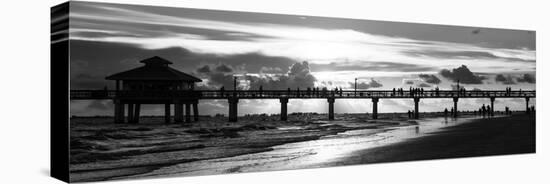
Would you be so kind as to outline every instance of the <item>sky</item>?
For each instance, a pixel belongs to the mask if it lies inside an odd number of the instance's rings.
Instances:
[[[354,78],[358,78],[358,88],[377,90],[414,87],[450,89],[457,79],[467,89],[503,89],[507,87],[526,90],[535,88],[536,56],[535,31],[452,26],[320,17],[296,15],[288,15],[129,5],[80,2],[71,2],[69,35],[71,54],[71,89],[93,89],[114,88],[114,82],[105,80],[105,76],[141,66],[139,61],[154,56],[159,56],[174,62],[171,67],[200,78],[204,81],[198,84],[198,89],[217,89],[223,86],[231,88],[233,76],[239,76],[239,89],[277,89],[317,87],[352,89]],[[112,115],[112,101],[71,101],[71,111],[72,115]],[[239,114],[258,113],[278,113],[280,106],[278,100],[242,100],[239,104]],[[328,106],[325,100],[300,100],[294,99],[289,102],[289,112],[326,112]],[[353,113],[370,112],[372,105],[369,100],[336,100],[335,109],[336,113]],[[414,107],[412,100],[394,100],[384,99],[379,102],[379,112],[406,112]],[[222,100],[201,101],[199,109],[204,114],[227,113],[227,102]],[[452,99],[428,99],[420,101],[421,111],[439,111],[452,105]],[[459,108],[466,110],[477,109],[483,103],[488,104],[488,99],[460,99]],[[524,99],[498,100],[497,111],[506,105],[518,110],[524,107]],[[162,114],[163,106],[146,105],[142,114],[149,115]]]

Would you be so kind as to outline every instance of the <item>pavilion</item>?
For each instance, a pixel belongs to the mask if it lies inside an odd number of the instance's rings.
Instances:
[[[140,61],[146,65],[140,67],[114,74],[105,78],[108,80],[115,80],[117,95],[114,99],[115,108],[114,109],[115,123],[125,123],[125,106],[127,106],[127,120],[131,123],[139,123],[140,104],[165,104],[165,122],[170,123],[171,119],[170,106],[174,104],[174,122],[183,122],[183,111],[185,103],[185,122],[191,122],[191,104],[193,107],[194,120],[198,121],[198,99],[194,98],[180,98],[176,99],[166,98],[160,98],[157,94],[176,92],[192,91],[195,87],[195,83],[203,81],[198,78],[175,69],[169,66],[172,62],[157,56]]]

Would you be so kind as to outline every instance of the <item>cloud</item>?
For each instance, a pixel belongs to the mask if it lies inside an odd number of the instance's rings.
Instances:
[[[368,82],[361,82],[357,83],[357,89],[363,89],[378,88],[383,86],[380,82],[376,81],[375,80],[371,78],[372,79]],[[349,84],[351,88],[355,88],[355,83],[350,82],[347,84]]]
[[[535,58],[531,58],[513,57],[513,53],[505,54],[495,52],[479,50],[409,50],[403,52],[412,56],[418,56],[416,57],[426,56],[441,59],[452,59],[459,60],[457,59],[465,60],[472,59],[495,60],[510,62],[535,62]]]
[[[261,68],[259,73],[264,74],[278,74],[283,73],[283,70],[281,68],[277,67],[263,67]]]
[[[205,65],[201,67],[199,67],[196,71],[199,73],[207,73],[211,72],[211,70],[209,66],[210,65]]]
[[[216,66],[215,70],[218,72],[227,73],[233,72],[233,68],[227,65],[223,64],[218,64],[220,65]]]
[[[481,31],[481,29],[479,28],[474,30],[473,29],[472,34],[479,34]]]
[[[298,62],[289,67],[288,73],[284,74],[279,74],[271,75],[261,74],[257,76],[247,76],[247,79],[250,83],[250,89],[258,89],[260,86],[264,89],[285,89],[289,88],[293,89],[300,88],[314,87],[317,80],[311,73],[307,60],[302,62]]]
[[[460,81],[460,83],[465,84],[480,84],[484,83],[481,81],[486,78],[481,76],[476,75],[468,69],[465,65],[461,65],[460,67],[452,69],[452,71],[445,69],[441,70],[440,73],[443,77],[450,79],[454,81]]]
[[[250,89],[259,89],[261,87],[266,90],[271,89],[282,89],[293,88],[291,89],[300,88],[314,87],[316,79],[310,72],[308,61],[303,62],[298,62],[290,66],[287,73],[271,74],[266,74],[262,73],[250,75],[244,75],[244,78],[240,77],[237,79],[245,83],[239,85],[241,88]],[[208,73],[201,73],[200,76],[207,79],[204,88],[209,89],[217,89],[223,86],[227,89],[232,89],[234,77],[234,70],[224,64],[219,64],[213,67],[217,69]],[[198,68],[197,70],[205,68],[207,65]]]
[[[417,85],[417,87],[433,87],[431,85],[424,83],[420,83],[422,84]]]
[[[441,81],[438,77],[434,75],[424,74],[419,74],[419,76],[424,82],[432,84],[437,84],[441,83]]]
[[[532,84],[536,82],[535,77],[533,75],[527,74],[522,75],[521,77],[517,78],[518,83],[519,82],[523,82]]]
[[[408,80],[404,82],[406,83],[405,84],[409,85],[413,85],[414,83],[414,81]]]
[[[516,84],[516,82],[514,81],[512,76],[510,75],[505,76],[502,74],[498,74],[497,76],[496,74],[495,81],[497,82],[501,82],[503,84]]]
[[[357,61],[333,62],[326,64],[312,63],[311,67],[315,72],[330,71],[356,71],[360,70],[365,71],[376,71],[399,72],[418,72],[433,71],[437,71],[437,68],[435,67],[425,65],[394,62],[380,61],[375,61],[359,60]]]

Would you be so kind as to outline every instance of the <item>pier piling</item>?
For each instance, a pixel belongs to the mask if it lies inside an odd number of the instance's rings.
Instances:
[[[379,99],[377,98],[372,98],[373,106],[372,113],[372,117],[373,119],[377,119],[378,115],[378,113],[377,109],[378,105],[377,106]]]
[[[334,106],[335,98],[328,98],[327,100],[329,104],[328,115],[329,120],[334,120]]]
[[[198,101],[199,100],[193,102],[193,109],[194,121],[199,121],[199,116],[198,105]]]
[[[134,104],[132,103],[128,103],[127,118],[127,122],[129,123],[133,123],[134,121]]]
[[[229,122],[236,122],[237,120],[237,116],[238,112],[237,107],[238,109],[238,103],[239,99],[237,98],[230,98],[228,99],[229,107]]]
[[[287,108],[288,98],[280,98],[281,108],[280,117],[281,121],[287,121]]]
[[[176,102],[174,105],[174,121],[177,123],[182,123],[183,121],[183,104],[179,102]]]
[[[415,99],[414,97],[415,108],[414,113],[414,117],[415,119],[419,119],[419,104],[420,98],[416,97]]]
[[[186,104],[185,102],[185,122],[187,123],[191,123],[191,103],[187,102]]]
[[[135,110],[134,114],[133,123],[137,124],[138,122],[139,124],[140,110],[140,105],[142,104],[137,103],[136,105],[135,103],[135,107],[134,111]]]
[[[166,103],[165,106],[165,123],[168,123],[166,124],[170,123],[171,119],[170,121],[171,117],[171,106],[170,108],[171,104],[170,103]]]
[[[456,118],[458,116],[458,112],[457,105],[459,98],[457,97],[453,97],[454,107],[454,111],[453,116]]]
[[[493,116],[494,116],[494,110],[495,112],[494,108],[495,109],[494,105],[495,97],[491,97],[490,100],[491,108],[490,115]]]

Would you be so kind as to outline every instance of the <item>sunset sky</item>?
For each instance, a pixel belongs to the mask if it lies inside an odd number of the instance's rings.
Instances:
[[[160,56],[173,62],[172,67],[203,79],[198,89],[217,89],[222,86],[231,87],[233,76],[239,76],[239,89],[257,89],[260,85],[265,89],[320,87],[352,89],[353,78],[359,78],[359,88],[364,89],[386,89],[415,87],[449,89],[457,78],[468,89],[503,89],[508,86],[514,89],[535,89],[536,52],[534,31],[449,26],[303,16],[205,10],[79,2],[71,2],[69,35],[71,54],[71,89],[91,89],[114,88],[114,82],[105,80],[105,76],[141,66],[139,61],[154,56]],[[112,115],[112,101],[71,101],[71,111],[72,115]],[[239,104],[239,114],[256,113],[278,113],[280,108],[277,100],[242,100]],[[352,113],[371,112],[371,100],[336,100],[335,113]],[[293,100],[289,102],[289,112],[326,112],[327,107],[326,100]],[[412,99],[398,100],[383,99],[379,104],[379,112],[403,112],[413,108]],[[201,101],[199,107],[202,114],[227,113],[227,101]],[[420,102],[421,111],[439,111],[452,105],[452,99],[425,99]],[[489,99],[461,99],[458,106],[462,110],[477,109],[482,103],[489,104]],[[524,99],[497,100],[497,110],[502,110],[506,104],[516,110],[524,108]],[[163,106],[146,105],[142,114],[162,114]]]

